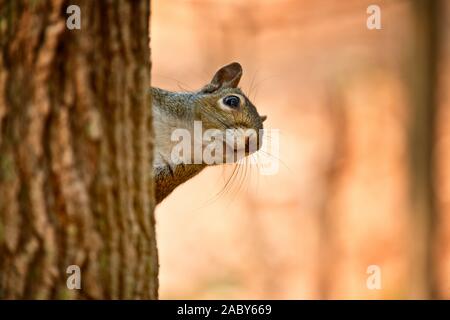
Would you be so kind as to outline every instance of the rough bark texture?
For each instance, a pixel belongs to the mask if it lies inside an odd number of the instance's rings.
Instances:
[[[149,30],[149,1],[0,1],[0,298],[157,298],[157,255],[154,226],[154,190],[151,175],[152,150],[151,125]],[[81,30],[66,29],[66,7],[76,3],[81,9]],[[81,290],[68,290],[66,268],[77,264],[81,269]]]

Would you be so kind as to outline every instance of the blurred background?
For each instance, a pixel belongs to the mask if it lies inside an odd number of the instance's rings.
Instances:
[[[208,82],[218,68],[232,61],[240,61],[245,71],[240,85],[262,114],[269,115],[264,127],[280,130],[279,172],[274,175],[261,175],[255,165],[243,170],[224,188],[234,168],[225,166],[209,168],[177,189],[156,210],[158,242],[160,257],[160,297],[164,299],[351,299],[450,298],[450,181],[449,38],[449,1],[441,1],[439,39],[420,7],[408,0],[316,0],[153,0],[152,5],[151,36],[152,58],[152,85],[176,91],[196,90]],[[370,30],[366,27],[367,7],[372,4],[380,5],[382,30]],[[381,288],[372,290],[367,287],[368,267],[377,265],[381,273]]]

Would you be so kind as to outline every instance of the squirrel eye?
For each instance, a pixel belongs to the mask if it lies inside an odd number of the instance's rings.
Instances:
[[[227,95],[224,99],[223,97],[223,103],[227,106],[232,108],[236,108],[239,107],[240,103],[240,101],[239,97],[232,95],[228,96]]]

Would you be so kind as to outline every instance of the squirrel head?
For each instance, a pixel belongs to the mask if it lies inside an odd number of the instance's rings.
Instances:
[[[178,93],[151,87],[154,131],[155,135],[153,170],[156,186],[156,199],[158,204],[179,185],[197,174],[208,165],[236,162],[258,150],[261,146],[263,122],[267,117],[259,115],[256,108],[237,86],[243,73],[240,64],[235,62],[225,66],[217,71],[210,83],[198,91]],[[197,130],[200,121],[200,137]],[[175,131],[183,128],[181,132]],[[200,154],[201,158],[196,157]]]
[[[260,140],[263,127],[263,123],[267,117],[265,116],[260,116],[256,108],[241,90],[238,86],[242,73],[242,68],[239,63],[234,62],[219,69],[215,74],[210,83],[204,86],[196,95],[197,105],[195,112],[196,118],[201,121],[204,129],[217,129],[224,131],[227,129],[231,129],[241,133],[249,130],[255,132],[257,144],[256,150],[248,151],[248,139],[246,139],[246,156],[260,148],[261,142]]]

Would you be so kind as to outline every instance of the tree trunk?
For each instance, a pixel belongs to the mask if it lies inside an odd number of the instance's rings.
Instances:
[[[69,30],[66,26],[68,1],[0,1],[0,298],[52,298],[157,299],[157,279],[158,265],[154,226],[154,189],[151,175],[152,141],[150,82],[149,24],[150,1],[99,1],[81,0],[76,3],[81,8],[81,30]],[[81,289],[69,289],[66,281],[71,275],[66,268],[72,265],[79,266],[81,271]]]
[[[413,0],[412,4],[413,14],[413,46],[408,67],[410,82],[410,98],[412,106],[409,133],[409,140],[411,191],[412,237],[410,241],[411,253],[411,280],[410,297],[418,299],[436,298],[436,280],[435,259],[433,249],[435,242],[435,231],[437,215],[435,203],[434,182],[434,161],[433,157],[435,136],[435,118],[437,107],[438,65],[440,42],[439,14],[442,7],[439,0]]]

